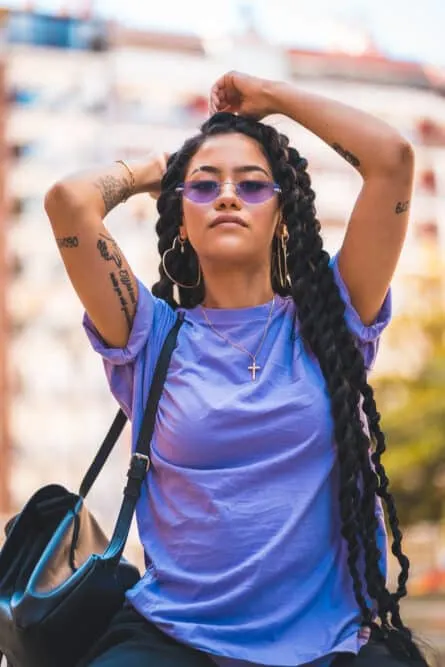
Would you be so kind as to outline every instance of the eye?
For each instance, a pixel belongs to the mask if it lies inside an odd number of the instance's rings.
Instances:
[[[204,180],[200,181],[195,181],[188,183],[191,190],[196,192],[207,193],[215,191],[218,187],[218,183],[216,181],[208,180]]]
[[[246,193],[257,193],[269,188],[269,183],[262,181],[247,180],[239,182],[239,186],[242,191]]]

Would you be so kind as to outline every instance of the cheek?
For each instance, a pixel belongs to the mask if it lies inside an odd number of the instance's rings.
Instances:
[[[184,226],[190,243],[195,247],[200,246],[200,239],[206,224],[207,224],[208,212],[206,206],[199,206],[190,202],[184,202],[183,207],[183,219],[181,224]]]
[[[183,206],[183,223],[187,229],[194,227],[198,225],[205,220],[207,213],[206,206],[199,206],[188,201],[184,201]]]
[[[279,213],[277,210],[276,206],[268,205],[263,208],[252,212],[252,220],[253,224],[263,236],[272,236],[279,221]]]

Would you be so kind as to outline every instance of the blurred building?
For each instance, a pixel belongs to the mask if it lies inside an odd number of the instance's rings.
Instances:
[[[121,158],[145,157],[151,150],[174,150],[206,117],[208,88],[222,72],[233,67],[263,76],[291,81],[306,89],[348,102],[382,117],[397,128],[415,145],[417,157],[416,188],[411,227],[394,285],[396,312],[416,308],[445,306],[441,268],[445,252],[445,77],[418,64],[389,61],[373,51],[357,58],[337,52],[319,53],[281,49],[262,41],[253,30],[234,38],[207,39],[203,37],[143,32],[93,20],[12,11],[4,22],[5,66],[7,173],[7,219],[0,224],[6,231],[8,275],[7,284],[9,400],[9,447],[12,473],[11,504],[19,507],[35,488],[56,478],[75,489],[117,406],[109,394],[100,361],[90,349],[81,326],[82,309],[68,281],[43,209],[43,195],[54,181],[69,172]],[[329,252],[338,249],[361,182],[354,170],[316,137],[282,117],[275,116],[269,121],[290,135],[292,143],[309,159],[320,219]],[[108,223],[138,275],[149,285],[155,280],[159,261],[154,230],[156,211],[152,199],[141,194],[111,213]],[[94,501],[105,520],[114,521],[109,509],[120,501],[129,437],[101,477]]]

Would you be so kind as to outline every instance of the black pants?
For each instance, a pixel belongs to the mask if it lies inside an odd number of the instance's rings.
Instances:
[[[115,617],[104,635],[77,667],[217,667],[215,663],[204,653],[178,642],[159,630],[155,625],[148,622],[131,607],[125,606]],[[405,667],[406,663],[400,661],[392,657],[385,646],[372,640],[360,650],[358,656],[346,653],[337,657],[332,667]]]

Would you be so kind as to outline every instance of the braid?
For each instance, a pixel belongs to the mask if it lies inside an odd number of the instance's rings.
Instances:
[[[175,187],[183,180],[186,168],[191,156],[198,150],[200,143],[199,138],[192,138],[185,143],[182,151],[171,155],[167,163],[167,168],[161,184],[161,193],[157,202],[159,217],[155,227],[158,237],[158,250],[161,257],[172,245],[179,232],[179,222],[182,218],[182,207],[181,198],[175,191]],[[178,286],[179,298],[179,303],[175,300],[173,290],[174,285],[168,277],[161,262],[159,266],[160,280],[152,286],[152,293],[156,296],[165,300],[172,308],[176,309],[180,303],[184,308],[192,308],[202,301],[204,296],[204,290],[202,284],[194,289],[185,289]],[[199,266],[198,259],[191,245],[186,241],[184,248],[184,254],[179,258],[174,252],[170,252],[169,263],[173,274],[182,284],[192,284],[198,274]]]
[[[399,601],[407,592],[409,561],[402,551],[402,536],[393,497],[388,491],[389,481],[381,460],[386,447],[372,388],[368,385],[364,361],[345,322],[345,306],[329,263],[330,257],[324,249],[314,204],[315,196],[307,169],[307,162],[289,143],[289,139],[268,125],[227,113],[217,113],[202,125],[200,134],[188,140],[180,151],[170,157],[162,183],[162,193],[158,200],[159,219],[155,227],[159,237],[158,248],[161,255],[172,246],[182,219],[181,199],[174,188],[183,181],[189,160],[210,135],[234,132],[242,133],[256,140],[269,162],[275,179],[281,188],[281,210],[289,232],[287,263],[291,284],[282,288],[273,261],[271,278],[273,290],[283,296],[291,296],[296,304],[301,337],[309,353],[317,359],[330,396],[335,440],[338,452],[339,502],[342,535],[348,546],[348,565],[352,581],[352,587],[364,625],[372,626],[396,657],[427,665],[408,628],[404,625],[400,616]],[[385,503],[392,536],[392,551],[401,566],[396,593],[389,593],[380,564],[382,555],[377,544],[376,501],[378,497]],[[172,274],[182,283],[192,285],[198,273],[198,259],[190,244],[186,243],[182,257],[171,257]],[[178,305],[173,295],[173,285],[160,263],[160,280],[152,288],[153,294],[165,300],[175,309]],[[203,301],[205,286],[201,285],[193,289],[178,288],[179,304],[187,308],[196,306]],[[361,404],[369,426],[370,439],[364,433],[360,409]],[[374,601],[376,609],[369,607],[366,595]],[[277,241],[273,241],[272,252],[278,252]],[[364,563],[364,578],[361,573],[362,559]]]
[[[335,287],[329,267],[329,257],[322,249],[322,242],[319,234],[320,226],[314,215],[314,194],[310,188],[309,177],[305,171],[306,161],[301,160],[297,152],[291,149],[289,159],[296,166],[297,191],[300,197],[289,197],[287,202],[283,203],[283,213],[288,224],[290,252],[288,262],[292,286],[292,296],[298,307],[301,335],[306,345],[318,359],[331,399],[331,407],[334,418],[334,433],[338,448],[340,483],[340,514],[342,521],[342,534],[348,545],[348,563],[351,574],[354,593],[364,621],[370,622],[371,614],[362,591],[362,583],[358,568],[360,544],[364,537],[363,521],[358,509],[360,505],[360,496],[357,482],[359,464],[355,443],[354,423],[351,418],[350,388],[343,372],[342,360],[337,350],[338,345],[331,322],[333,317],[332,308],[337,311],[337,318],[343,319],[345,307],[340,298],[335,299]],[[330,295],[330,304],[320,297],[320,293]],[[307,224],[312,219],[314,225]]]
[[[385,439],[379,425],[379,417],[371,388],[367,382],[364,361],[344,320],[344,306],[319,235],[320,226],[315,217],[313,206],[314,196],[307,173],[299,179],[303,195],[302,199],[307,201],[305,213],[294,207],[294,221],[285,213],[290,235],[292,228],[301,240],[294,245],[288,259],[292,285],[292,295],[298,309],[302,337],[317,358],[330,394],[340,470],[340,508],[343,525],[342,534],[348,542],[349,554],[348,563],[353,581],[353,587],[357,602],[361,610],[363,623],[370,624],[371,613],[363,599],[357,565],[359,539],[363,546],[367,592],[377,603],[377,613],[380,620],[379,633],[386,641],[391,651],[398,657],[424,661],[418,648],[412,640],[412,633],[401,621],[398,601],[406,592],[409,563],[401,548],[402,537],[393,498],[387,490],[389,481],[381,461],[381,455],[385,449]],[[376,544],[377,519],[375,512],[376,494],[386,503],[393,538],[392,551],[402,565],[397,592],[393,595],[388,591],[380,566],[381,553]],[[359,407],[361,397],[375,447],[371,456],[372,468],[369,455],[370,442],[364,433],[360,418]],[[297,152],[289,149],[289,162],[306,168]],[[305,214],[307,220],[298,219]],[[308,269],[308,258],[312,267]]]

